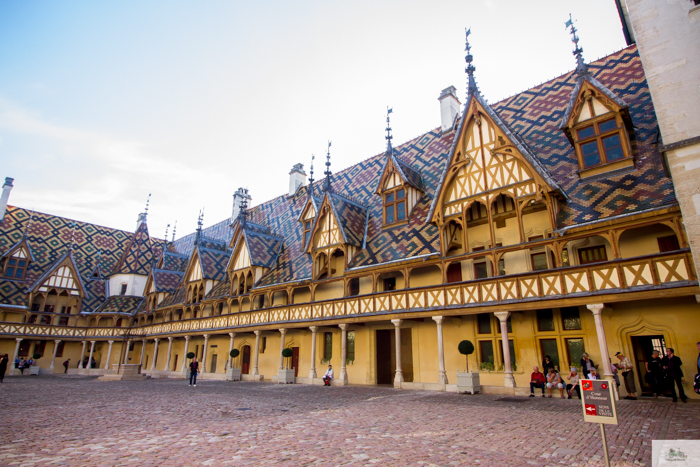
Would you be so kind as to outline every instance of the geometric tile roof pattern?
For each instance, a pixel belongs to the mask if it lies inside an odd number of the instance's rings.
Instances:
[[[184,272],[155,269],[152,272],[153,280],[156,292],[160,292],[171,293],[175,290],[182,279]]]
[[[230,280],[227,274],[224,280],[215,285],[211,290],[206,296],[206,298],[216,298],[225,297],[229,295],[230,289]]]
[[[177,287],[172,294],[166,296],[163,300],[158,306],[158,308],[167,307],[172,305],[179,304],[184,302],[186,297],[186,286],[184,282],[181,282]]]
[[[153,248],[150,239],[146,222],[142,222],[139,226],[126,247],[122,256],[110,275],[119,274],[129,274],[148,275],[153,265],[154,259],[160,256],[162,248]]]
[[[0,282],[0,304],[27,308],[27,295],[25,294],[26,284],[24,281],[5,279]]]
[[[203,279],[210,279],[218,281],[223,280],[226,273],[226,269],[231,253],[230,251],[224,252],[203,247],[198,245],[196,247],[201,267]]]
[[[186,270],[188,262],[188,256],[169,252],[164,252],[162,259],[163,260],[160,269],[166,270],[183,272]]]
[[[245,243],[248,249],[251,266],[259,266],[267,268],[272,268],[275,264],[283,243],[283,238],[260,232],[260,229],[247,228],[247,225],[243,232]]]
[[[105,301],[106,293],[106,286],[104,280],[94,279],[86,279],[84,283],[86,293],[81,306],[81,312],[94,312],[100,304],[101,304]]]
[[[362,248],[363,246],[367,224],[367,207],[335,193],[330,193],[329,196],[334,216],[339,226],[341,234],[345,243]],[[322,217],[317,216],[317,220]]]
[[[106,298],[108,299],[94,311],[98,313],[126,313],[131,314],[135,313],[141,302],[145,300],[143,297],[135,296],[117,295]]]

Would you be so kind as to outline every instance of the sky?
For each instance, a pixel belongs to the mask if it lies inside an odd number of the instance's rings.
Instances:
[[[163,238],[167,225],[177,223],[178,238],[195,230],[199,211],[204,208],[204,227],[231,217],[233,193],[240,187],[248,188],[254,206],[287,193],[291,166],[301,162],[308,171],[312,153],[316,155],[315,178],[321,178],[327,143],[331,139],[331,169],[336,172],[384,151],[386,109],[390,106],[395,147],[440,125],[439,91],[453,84],[463,104],[466,96],[465,28],[470,28],[476,80],[484,98],[493,103],[575,69],[572,39],[564,25],[572,13],[587,61],[593,61],[626,47],[614,0],[567,1],[501,0],[423,1],[236,1],[65,1],[0,2],[0,176],[16,179],[8,204],[133,232],[150,192],[149,229],[152,236]]]

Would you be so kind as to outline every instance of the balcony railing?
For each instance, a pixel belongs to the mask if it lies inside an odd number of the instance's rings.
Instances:
[[[366,316],[396,312],[414,312],[460,308],[561,298],[570,298],[614,293],[642,291],[661,287],[668,288],[696,285],[690,249],[679,251],[570,267],[431,286],[413,288],[255,310],[208,317],[153,324],[131,329],[129,335],[135,338],[173,333],[203,332],[241,327],[261,326],[270,324]],[[127,328],[69,328],[57,326],[10,323],[0,323],[0,334],[60,337],[76,339],[102,339],[123,337]]]

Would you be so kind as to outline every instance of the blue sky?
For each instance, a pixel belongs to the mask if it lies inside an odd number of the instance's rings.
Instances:
[[[0,176],[16,178],[9,204],[132,231],[148,195],[152,193],[149,225],[152,235],[163,236],[166,224],[177,221],[180,235],[194,230],[199,209],[205,208],[205,227],[231,216],[232,194],[240,185],[249,189],[255,205],[287,192],[289,168],[299,161],[307,168],[313,152],[320,160],[328,139],[332,140],[332,170],[340,170],[383,151],[386,106],[391,106],[395,146],[440,125],[438,95],[442,89],[454,84],[461,100],[465,100],[464,27],[470,27],[477,81],[484,96],[492,103],[574,69],[573,46],[564,25],[571,12],[576,22],[587,62],[626,47],[614,1],[411,1],[167,1],[126,1],[0,2]]]

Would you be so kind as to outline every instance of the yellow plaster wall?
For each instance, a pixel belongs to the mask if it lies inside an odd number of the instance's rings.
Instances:
[[[643,254],[650,254],[659,252],[658,238],[673,235],[675,235],[674,231],[669,227],[660,224],[656,224],[642,228],[631,229],[623,233],[619,240],[620,253],[622,258],[626,258],[630,257],[639,256]]]

